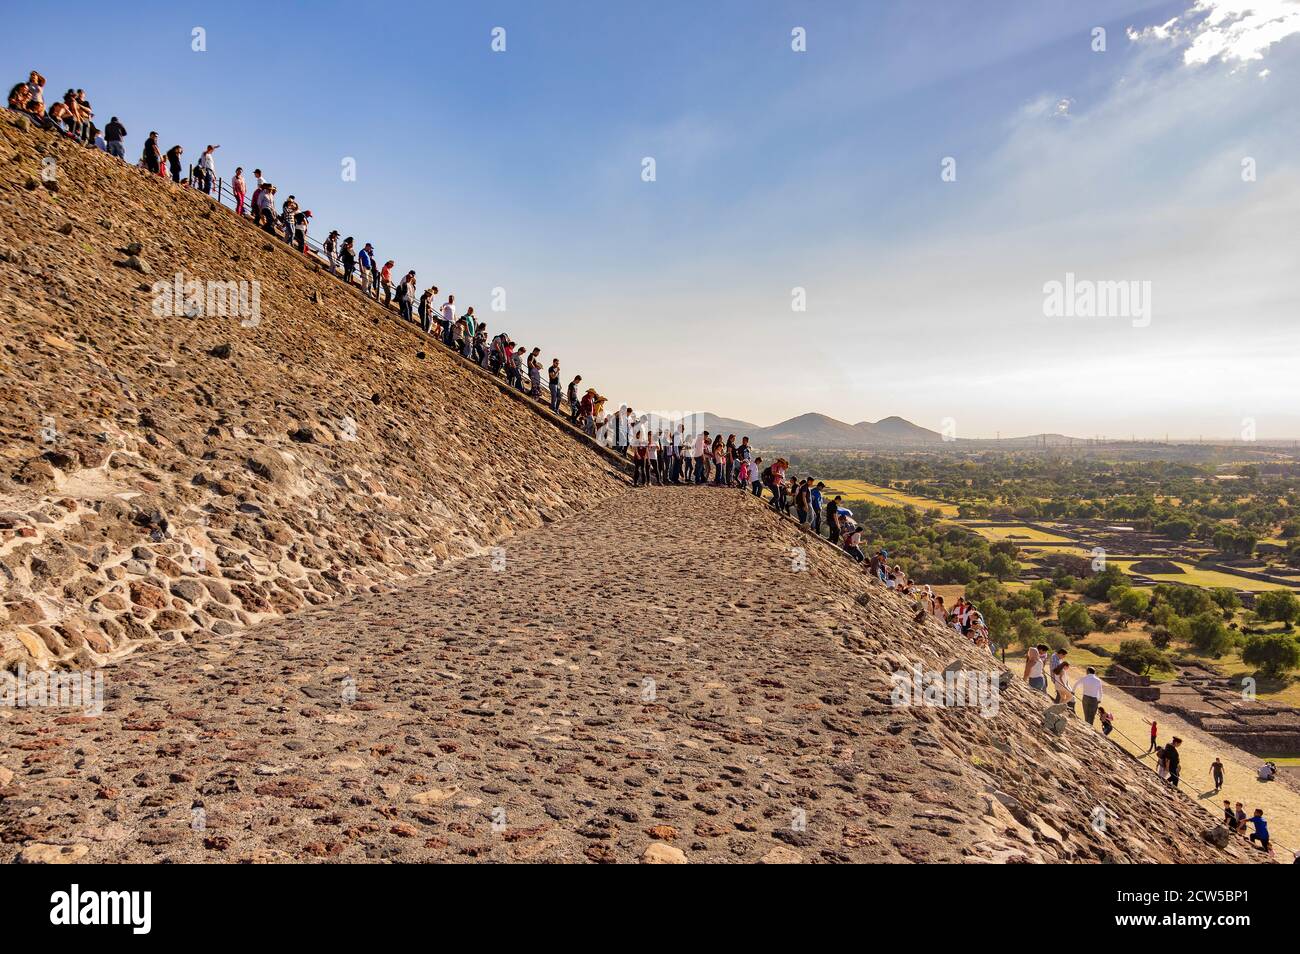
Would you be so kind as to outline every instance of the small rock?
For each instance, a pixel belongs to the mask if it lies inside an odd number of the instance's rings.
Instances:
[[[33,843],[26,846],[19,854],[16,860],[21,864],[71,864],[79,861],[90,851],[87,845],[55,845],[40,843]]]
[[[649,844],[642,855],[642,864],[688,864],[688,859],[682,850],[660,841]]]

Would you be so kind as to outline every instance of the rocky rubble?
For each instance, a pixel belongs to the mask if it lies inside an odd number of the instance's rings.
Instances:
[[[211,201],[111,159],[6,121],[0,124],[0,578],[0,665],[92,666],[144,647],[223,635],[262,620],[357,593],[379,591],[592,503],[617,490],[608,465],[546,424],[437,347],[423,350],[384,312]],[[188,282],[250,283],[225,302],[252,304],[254,281],[258,314],[222,314],[208,284],[187,296]]]
[[[1196,805],[1075,718],[1055,732],[1043,726],[1044,698],[1010,678],[995,708],[896,704],[892,680],[899,671],[1003,671],[988,657],[931,620],[914,622],[911,605],[747,495],[715,489],[656,488],[622,494],[390,592],[342,599],[232,633],[132,657],[109,669],[103,714],[33,708],[0,712],[0,861],[567,861],[605,863],[1070,862],[1200,862],[1249,860],[1240,840],[1202,834],[1211,822]]]

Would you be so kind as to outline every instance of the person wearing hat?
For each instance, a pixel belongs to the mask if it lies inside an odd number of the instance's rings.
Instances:
[[[300,208],[295,195],[290,194],[284,202],[280,214],[280,220],[285,242],[292,244],[294,239],[295,218]]]

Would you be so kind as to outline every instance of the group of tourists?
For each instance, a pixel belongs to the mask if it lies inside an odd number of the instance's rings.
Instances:
[[[1025,660],[1024,677],[1032,689],[1048,695],[1048,675],[1055,692],[1055,702],[1074,715],[1076,700],[1081,700],[1085,720],[1092,726],[1099,720],[1102,733],[1109,737],[1114,730],[1114,716],[1101,705],[1105,686],[1093,667],[1087,667],[1086,675],[1071,683],[1067,649],[1051,650],[1044,643],[1028,648]],[[1158,720],[1145,720],[1149,730],[1149,746],[1144,755],[1156,755],[1156,774],[1173,788],[1178,788],[1181,780],[1181,737],[1174,736],[1164,744],[1160,744]],[[1251,844],[1258,842],[1261,849],[1270,853],[1268,829],[1262,809],[1255,809],[1253,816],[1248,818],[1240,801],[1234,807],[1225,799],[1224,804],[1225,823],[1230,830],[1245,834],[1248,823],[1254,830],[1250,835]],[[1216,794],[1222,789],[1226,770],[1221,759],[1216,758],[1210,767],[1210,774]],[[1266,777],[1262,768],[1260,775],[1261,782]]]
[[[488,324],[477,317],[472,306],[460,311],[452,294],[439,303],[437,285],[419,291],[414,269],[395,279],[393,260],[381,260],[370,241],[363,244],[332,230],[319,250],[327,270],[386,307],[396,307],[403,319],[418,323],[425,333],[434,336],[455,353],[506,379],[506,383],[543,402],[560,416],[563,385],[558,357],[545,366],[541,347],[526,348],[505,333],[489,337]],[[63,99],[47,109],[44,94],[46,79],[37,70],[11,89],[7,105],[40,126],[125,160],[126,128],[114,116],[102,131],[92,122],[93,113],[83,90],[69,90]],[[261,169],[254,169],[251,182],[245,177],[243,167],[237,167],[229,183],[234,212],[305,254],[316,254],[307,241],[312,215],[292,193],[280,201],[278,187],[266,179]],[[195,165],[186,170],[183,147],[178,144],[164,151],[155,130],[145,140],[138,166],[145,171],[211,195],[218,181],[215,157],[219,144],[207,144]],[[581,375],[568,381],[569,419],[593,436],[604,436],[610,423],[604,413],[605,398],[589,387],[580,395]]]

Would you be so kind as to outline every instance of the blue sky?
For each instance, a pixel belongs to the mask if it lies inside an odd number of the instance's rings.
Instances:
[[[1044,0],[982,4],[949,1],[884,3],[171,4],[146,9],[60,3],[72,31],[20,24],[0,38],[13,78],[36,65],[54,89],[85,87],[100,119],[122,118],[133,158],[151,127],[193,155],[217,141],[220,173],[257,166],[314,212],[317,231],[336,226],[442,287],[527,345],[540,345],[615,400],[663,410],[705,409],[766,424],[813,409],[853,422],[897,413],[937,430],[949,418],[961,437],[1057,430],[1078,435],[1235,435],[1249,418],[1262,438],[1300,436],[1296,273],[1300,264],[1296,3],[1277,0],[1183,0],[1174,3]],[[1152,282],[1151,322],[1045,318],[1043,285],[1069,272],[1095,280]],[[488,309],[494,287],[506,289],[506,313]],[[956,159],[956,181],[940,181],[942,158]],[[492,52],[492,28],[506,29],[506,51]],[[806,30],[807,52],[791,50],[793,28]],[[1093,51],[1092,28],[1106,28],[1106,51]],[[206,52],[191,50],[194,27],[206,30]],[[807,310],[792,311],[792,289],[805,289]],[[356,159],[357,181],[342,180],[343,159]],[[1255,160],[1256,180],[1242,182],[1242,158]],[[655,182],[641,179],[645,156],[656,160]]]

